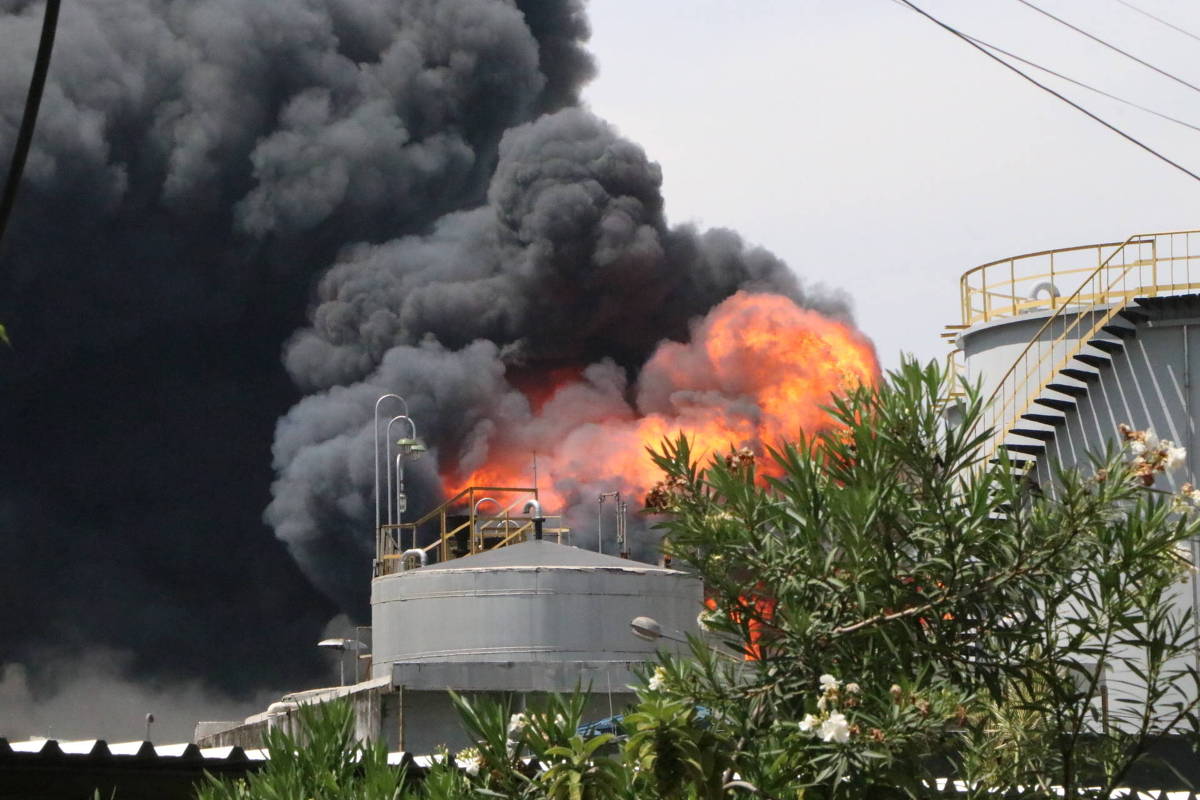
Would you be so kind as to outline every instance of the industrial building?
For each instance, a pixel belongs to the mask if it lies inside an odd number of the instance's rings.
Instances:
[[[383,448],[376,444],[377,489],[376,548],[372,577],[370,643],[343,639],[325,641],[355,657],[353,677],[365,676],[349,685],[292,693],[243,722],[199,722],[194,739],[204,746],[259,747],[267,728],[295,725],[298,705],[346,696],[354,708],[358,737],[385,742],[390,750],[432,754],[439,746],[460,747],[468,744],[448,692],[468,697],[504,697],[518,710],[544,693],[583,690],[588,696],[584,718],[599,719],[618,713],[634,699],[635,671],[665,645],[674,648],[687,633],[696,633],[703,592],[700,579],[686,572],[568,545],[570,533],[557,518],[543,516],[536,487],[469,487],[418,519],[405,523],[404,461],[424,449],[406,412],[385,422],[377,412],[400,398],[389,394],[377,403],[376,430],[385,436]],[[666,641],[649,641],[632,634],[631,621],[650,616],[668,636]],[[624,542],[624,507],[618,497],[617,542]],[[412,435],[392,442],[391,427],[402,421]]]

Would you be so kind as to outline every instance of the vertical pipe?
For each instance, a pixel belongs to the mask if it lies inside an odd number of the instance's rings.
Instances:
[[[398,525],[404,516],[404,508],[401,504],[401,496],[404,492],[404,453],[396,453],[396,524]]]

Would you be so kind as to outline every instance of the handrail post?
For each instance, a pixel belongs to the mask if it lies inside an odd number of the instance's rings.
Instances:
[[[1015,259],[1009,259],[1009,270],[1010,274],[1009,283],[1009,293],[1011,305],[1010,313],[1015,314],[1017,310],[1018,303],[1015,278]]]
[[[1158,268],[1157,245],[1157,237],[1150,239],[1151,251],[1152,279],[1154,287],[1153,292],[1156,297],[1158,293]]]
[[[1058,299],[1055,278],[1055,253],[1051,252],[1049,257],[1050,259],[1050,271],[1049,269],[1051,289],[1049,293],[1050,297],[1050,306],[1052,310],[1056,310]]]

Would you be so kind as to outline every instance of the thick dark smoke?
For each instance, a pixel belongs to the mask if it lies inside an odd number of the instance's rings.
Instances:
[[[250,699],[259,688],[312,686],[328,672],[313,645],[335,613],[365,621],[373,511],[372,410],[381,392],[401,392],[433,451],[408,467],[414,509],[438,500],[441,473],[468,473],[525,435],[554,439],[589,421],[645,413],[638,372],[662,340],[686,340],[693,321],[739,290],[768,290],[845,320],[850,315],[843,297],[803,287],[784,263],[727,231],[668,225],[657,164],[579,105],[580,89],[593,72],[580,0],[83,0],[65,6],[26,181],[0,259],[0,316],[16,346],[1,353],[0,514],[0,694],[18,698],[28,725],[44,726],[56,687],[73,708],[80,693],[211,700],[213,691]],[[0,155],[12,150],[43,7],[27,0],[0,0]],[[549,370],[577,375],[578,383],[539,410],[526,389]],[[572,523],[593,520],[597,483],[568,487]],[[151,694],[128,691],[141,680]]]
[[[509,376],[592,363],[585,406],[607,399],[612,413],[625,409],[626,371],[634,374],[661,340],[687,338],[688,323],[740,289],[769,290],[841,318],[849,313],[841,297],[806,293],[786,265],[763,250],[748,248],[734,233],[669,227],[664,219],[660,170],[639,147],[587,112],[572,107],[509,130],[499,144],[499,159],[483,206],[440,218],[430,233],[350,249],[320,282],[312,325],[292,339],[284,360],[297,384],[317,392],[294,408],[279,425],[274,462],[280,475],[267,516],[312,580],[346,607],[361,606],[367,586],[354,566],[370,556],[373,402],[383,391],[401,392],[438,458],[414,464],[426,499],[436,490],[436,468],[470,471],[481,465],[506,431],[532,424],[530,404]],[[578,493],[594,510],[596,491]]]
[[[504,131],[576,103],[593,65],[581,46],[589,34],[579,0],[88,0],[66,4],[26,177],[0,258],[0,315],[15,344],[0,354],[0,413],[4,434],[0,482],[0,661],[26,663],[29,696],[44,698],[58,671],[38,667],[49,651],[58,659],[98,649],[133,654],[120,668],[131,678],[202,680],[218,689],[249,694],[255,686],[303,686],[317,680],[324,666],[312,645],[336,608],[299,570],[261,516],[271,497],[271,441],[276,420],[300,397],[278,358],[284,341],[304,323],[314,281],[347,245],[443,230],[446,215],[485,203]],[[0,0],[0,158],[11,152],[37,43],[42,3]],[[333,564],[364,580],[369,565],[338,552]],[[345,518],[367,519],[361,501],[340,511]]]

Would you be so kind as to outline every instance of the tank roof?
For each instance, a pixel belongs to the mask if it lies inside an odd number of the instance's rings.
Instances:
[[[563,545],[545,540],[531,540],[525,542],[492,549],[484,552],[426,566],[409,572],[428,572],[432,571],[521,568],[572,568],[617,569],[642,572],[649,571],[673,573],[677,571],[642,562],[611,556],[572,546]]]

